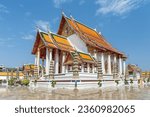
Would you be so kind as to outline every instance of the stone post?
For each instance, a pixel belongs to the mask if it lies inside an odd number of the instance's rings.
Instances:
[[[118,63],[114,62],[113,69],[113,79],[118,79],[118,75],[117,68],[117,64]]]
[[[50,61],[49,76],[49,79],[54,79],[54,61]]]
[[[79,78],[79,74],[78,63],[78,56],[77,52],[74,53],[73,64],[73,77],[74,79],[78,79]]]
[[[37,79],[38,79],[38,69],[36,64],[34,67],[34,78]]]
[[[58,49],[56,49],[55,54],[55,74],[58,74],[59,70],[59,54]]]
[[[103,78],[102,65],[101,61],[98,61],[97,66],[97,71],[98,69],[97,75],[97,79],[102,80],[100,79],[104,79]]]

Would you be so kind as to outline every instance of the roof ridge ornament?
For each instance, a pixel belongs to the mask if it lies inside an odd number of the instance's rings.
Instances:
[[[35,26],[35,27],[37,31],[40,31],[40,29],[38,25]]]
[[[62,9],[62,15],[66,17],[66,15]]]
[[[70,18],[74,20],[75,20],[71,14],[70,17]]]

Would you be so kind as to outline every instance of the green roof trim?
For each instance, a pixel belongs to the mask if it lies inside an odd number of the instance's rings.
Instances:
[[[45,32],[40,32],[41,35],[44,40],[45,41],[48,43],[53,44],[55,43],[49,42],[48,42],[45,40],[43,34],[47,35],[48,37],[49,35],[49,34]]]
[[[57,36],[66,40],[67,40],[67,38],[63,36],[57,34],[51,33],[50,33],[54,39],[54,36],[53,35]]]

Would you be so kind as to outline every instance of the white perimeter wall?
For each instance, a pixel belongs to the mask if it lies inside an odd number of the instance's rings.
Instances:
[[[86,53],[88,53],[87,47],[85,43],[82,41],[84,40],[82,40],[75,34],[72,35],[67,38],[69,42],[70,42],[72,46],[76,48],[77,50],[78,51]]]
[[[0,76],[0,79],[5,80],[7,79],[7,76]],[[23,76],[19,76],[20,79],[23,79]],[[10,76],[9,77],[10,79]]]

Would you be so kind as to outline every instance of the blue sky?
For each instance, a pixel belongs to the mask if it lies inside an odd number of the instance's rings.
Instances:
[[[150,70],[150,56],[149,52],[150,48],[150,4],[149,0],[1,0],[0,3],[0,64],[10,67],[22,66],[22,64],[33,63],[34,61],[34,57],[31,52],[35,38],[36,32],[36,26],[38,26],[45,30],[48,25],[52,31],[57,33],[58,26],[60,21],[62,9],[67,15],[72,15],[76,19],[81,22],[93,28],[95,28],[103,34],[104,36],[113,46],[121,51],[125,52],[128,57],[127,63],[137,64],[144,70]]]

